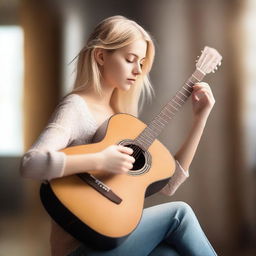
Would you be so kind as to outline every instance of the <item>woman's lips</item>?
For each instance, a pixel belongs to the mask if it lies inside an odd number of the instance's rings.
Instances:
[[[126,79],[130,82],[133,83],[137,80],[134,79]]]

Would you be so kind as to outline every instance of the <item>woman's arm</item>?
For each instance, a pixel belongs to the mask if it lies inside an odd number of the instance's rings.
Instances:
[[[183,168],[184,170],[188,170],[196,152],[199,143],[205,126],[206,121],[202,120],[195,120],[194,122],[187,138],[181,147],[175,155],[174,157],[180,164]]]
[[[65,148],[77,138],[81,137],[86,138],[84,130],[87,124],[86,115],[84,116],[80,115],[84,109],[82,104],[81,108],[77,101],[77,97],[71,97],[64,98],[57,107],[51,117],[46,127],[28,151],[22,156],[20,164],[20,172],[23,177],[41,180],[51,180],[51,179],[79,172],[82,168],[86,170],[94,169],[98,156],[91,154],[85,154],[68,156],[64,152],[60,152],[61,149]]]
[[[192,103],[194,115],[193,125],[186,139],[174,157],[176,160],[176,169],[174,174],[168,183],[161,191],[164,194],[169,196],[173,195],[179,186],[186,180],[189,175],[188,171],[197,149],[199,143],[207,120],[211,110],[215,102],[213,95],[210,88],[208,84],[203,82],[195,85],[193,89],[192,98]]]
[[[84,105],[77,104],[76,97],[69,97],[64,100],[57,108],[48,124],[31,147],[22,157],[20,163],[20,172],[23,177],[40,180],[48,180],[78,173],[90,171],[90,173],[99,170],[108,171],[114,173],[125,173],[132,168],[132,164],[135,159],[128,154],[132,154],[132,150],[129,148],[121,146],[111,145],[104,150],[97,153],[68,155],[59,150],[63,149],[67,147],[77,140],[84,141],[92,136],[92,132],[95,127],[90,125],[87,119],[87,115],[81,114],[85,112]]]
[[[204,130],[205,125],[212,108],[214,106],[215,102],[211,89],[207,83],[202,82],[197,84],[193,88],[192,99],[192,103],[194,115],[194,119],[193,123],[192,128],[189,133],[187,138],[181,147],[175,155],[175,159],[179,161],[180,165],[182,166],[184,170],[188,170],[196,152],[199,143]]]

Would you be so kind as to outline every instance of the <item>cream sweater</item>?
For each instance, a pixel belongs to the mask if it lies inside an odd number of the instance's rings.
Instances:
[[[70,94],[62,99],[51,116],[45,128],[30,149],[22,156],[20,166],[20,172],[23,177],[39,180],[50,180],[54,178],[62,177],[65,164],[66,156],[64,152],[59,152],[61,149],[72,146],[91,143],[98,126],[85,100],[80,96],[76,94]],[[63,256],[68,254],[77,247],[79,246],[79,242],[63,230],[59,225],[52,221],[51,234],[50,243],[51,241],[52,256]],[[184,171],[177,160],[176,163],[176,170],[169,182],[161,191],[163,193],[170,196],[174,193],[181,183],[183,183],[188,176],[188,171]]]

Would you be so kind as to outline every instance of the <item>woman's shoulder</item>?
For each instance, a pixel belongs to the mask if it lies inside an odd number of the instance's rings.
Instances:
[[[64,112],[67,114],[73,114],[77,115],[81,113],[82,112],[87,112],[87,108],[86,108],[82,98],[78,94],[72,93],[73,94],[69,94],[61,98],[56,108],[56,111],[60,112]]]
[[[64,96],[63,96],[59,102],[58,106],[69,105],[70,105],[70,106],[79,104],[80,100],[79,96],[77,94],[73,93],[69,94],[68,94]]]
[[[58,120],[64,120],[68,122],[75,121],[77,122],[80,121],[79,123],[83,122],[83,120],[87,120],[90,119],[90,114],[83,100],[79,95],[73,93],[65,96],[61,98],[50,118],[49,122],[55,122]]]
[[[73,116],[77,111],[76,112],[77,106],[77,101],[76,97],[73,96],[75,95],[66,95],[60,99],[53,112],[51,116],[50,121],[54,121],[52,120],[57,118],[57,119],[65,117],[68,118],[69,116]]]
[[[84,98],[80,95],[75,93],[70,93],[72,94],[68,94],[61,99],[55,110],[55,114],[53,116],[57,117],[61,116],[67,120],[70,120],[78,126],[80,125],[84,126],[86,122],[86,124],[87,128],[94,129],[96,124],[92,114],[88,105]]]

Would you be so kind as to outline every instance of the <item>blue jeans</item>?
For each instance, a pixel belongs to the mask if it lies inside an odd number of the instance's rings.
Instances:
[[[189,205],[183,202],[169,202],[144,209],[140,223],[127,239],[118,247],[107,251],[96,251],[91,249],[85,245],[82,245],[68,256],[141,256],[177,256],[181,255],[188,256],[210,256],[217,255],[201,228],[199,223],[193,211]]]

